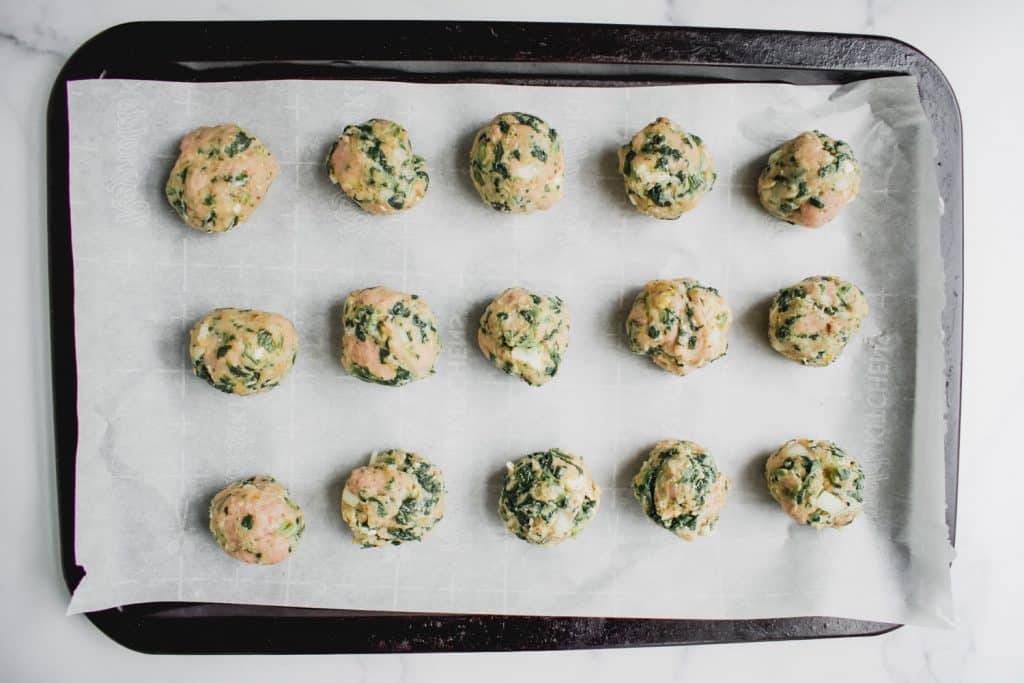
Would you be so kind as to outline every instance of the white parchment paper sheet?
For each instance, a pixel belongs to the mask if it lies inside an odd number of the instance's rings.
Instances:
[[[95,80],[69,83],[72,209],[79,386],[76,553],[87,574],[71,599],[70,613],[141,601],[194,600],[385,610],[708,618],[832,615],[912,623],[943,623],[951,619],[943,489],[942,281],[933,140],[911,78],[888,78],[846,86],[710,85],[634,88],[576,88],[309,81],[197,84]],[[261,137],[281,162],[281,174],[251,220],[229,233],[209,236],[185,227],[161,193],[181,136],[195,126],[234,121]],[[400,389],[370,385],[345,375],[337,360],[340,304],[350,290],[381,283],[423,295],[440,318],[444,350],[436,376]],[[447,517],[423,543],[366,551],[353,544],[337,510],[341,484],[376,448],[414,449],[442,467],[449,489]],[[728,357],[683,379],[670,375],[628,351],[621,328],[628,306],[645,280],[689,275],[720,289],[736,314]],[[561,131],[567,156],[565,198],[550,211],[526,216],[500,215],[479,201],[465,171],[472,135],[495,114],[509,109],[536,113]],[[301,334],[298,364],[279,388],[244,399],[221,394],[193,376],[186,358],[187,331],[209,308],[252,307],[286,314]],[[580,537],[555,548],[532,547],[506,533],[495,511],[504,462],[552,445],[583,454],[604,493],[599,512]],[[850,141],[863,167],[862,194],[837,220],[816,232],[778,222],[759,209],[752,187],[770,149],[810,127]],[[322,159],[344,125],[376,116],[402,121],[431,170],[430,192],[416,209],[393,217],[371,217],[346,202],[326,178]],[[703,136],[717,163],[719,182],[699,208],[675,222],[649,219],[628,206],[616,169],[616,147],[660,114]],[[849,528],[820,532],[795,524],[776,507],[763,482],[763,460],[781,441],[803,436],[836,440],[867,469],[866,510]],[[715,536],[684,543],[645,519],[628,486],[646,451],[663,437],[695,440],[708,448],[734,484]],[[513,284],[564,297],[573,318],[569,353],[555,382],[534,389],[493,369],[475,348],[475,326],[486,301]],[[872,313],[840,361],[825,369],[802,368],[771,351],[766,336],[767,304],[776,290],[813,274],[840,274],[867,291]],[[228,481],[260,472],[282,479],[305,510],[308,529],[291,561],[272,567],[245,566],[223,555],[206,529],[207,501]]]

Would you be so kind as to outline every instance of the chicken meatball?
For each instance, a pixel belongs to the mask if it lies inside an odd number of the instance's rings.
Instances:
[[[712,189],[717,176],[710,155],[699,136],[688,133],[668,118],[660,117],[640,131],[618,151],[619,169],[623,176],[628,200],[641,212],[658,219],[676,219],[696,206],[704,195]]]
[[[779,291],[772,302],[769,314],[769,339],[773,348],[787,358],[808,366],[828,366],[839,356],[868,313],[868,306],[864,293],[853,284],[833,276],[814,276]]]
[[[548,209],[561,198],[565,164],[559,136],[556,130],[539,118],[525,113],[511,112],[498,115],[476,135],[470,154],[470,176],[481,198],[495,210],[507,212],[527,212],[537,209]]]
[[[246,220],[264,198],[278,172],[278,166],[269,149],[259,140],[235,124],[225,124],[217,126],[197,128],[184,137],[180,144],[180,153],[165,186],[165,194],[172,207],[189,226],[207,232],[224,232]]]
[[[191,330],[189,356],[196,375],[205,380],[212,386],[226,393],[245,395],[266,391],[275,387],[292,368],[296,360],[298,344],[295,328],[289,320],[276,313],[234,308],[223,308],[213,310],[196,323]]]
[[[346,371],[363,381],[392,386],[401,386],[429,376],[435,372],[435,365],[441,351],[441,343],[436,318],[426,302],[417,295],[405,293],[381,286],[351,292],[344,303],[341,362]]]
[[[849,145],[817,131],[807,131],[784,143],[770,154],[767,165],[758,178],[757,191],[761,204],[769,214],[786,221],[811,228],[817,228],[832,220],[842,208],[857,196],[860,184],[860,167]]]
[[[507,528],[518,537],[533,544],[554,545],[579,534],[596,512],[599,502],[600,491],[585,466],[582,457],[555,448],[525,456],[513,463],[507,463],[504,485],[499,498],[498,511]]]
[[[429,182],[424,159],[413,153],[408,133],[401,125],[385,119],[371,119],[361,124],[347,126],[328,154],[326,165],[330,180],[339,186],[343,192],[365,211],[375,214],[388,214],[411,208],[425,196]]]
[[[649,519],[687,541],[711,534],[716,527],[729,485],[728,479],[720,473],[712,456],[702,447],[690,441],[664,440],[657,443],[633,480],[633,492]]]
[[[446,493],[441,471],[434,465],[417,454],[396,449],[373,453],[368,465],[355,469],[346,481],[341,498],[341,515],[351,530],[355,542],[365,547],[377,547],[389,544],[398,545],[404,541],[420,541],[443,517]]]
[[[727,334],[732,322],[732,313],[724,298],[714,289],[691,279],[682,278],[670,280],[655,280],[647,283],[635,300],[627,318],[625,326],[630,348],[634,353],[649,356],[656,365],[673,374],[684,375],[725,355],[728,347]]]
[[[804,439],[794,439],[785,443],[767,459],[765,473],[769,491],[785,512],[795,520],[815,528],[840,527],[847,525],[860,513],[863,503],[864,473],[859,463],[831,441]]]
[[[511,288],[504,292],[487,306],[480,321],[478,332],[478,344],[484,355],[506,373],[519,377],[531,385],[540,386],[555,376],[568,347],[569,318],[563,302],[559,297],[535,294],[521,288]]]
[[[296,547],[305,527],[300,507],[292,500],[284,487],[270,476],[257,476],[233,483],[216,494],[211,501],[209,511],[209,528],[216,541],[227,554],[246,563],[263,564],[275,564],[287,559]]]

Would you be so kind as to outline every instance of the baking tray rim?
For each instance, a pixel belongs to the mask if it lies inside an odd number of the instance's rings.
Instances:
[[[528,82],[533,84],[594,85],[701,82],[803,82],[802,74],[841,74],[834,82],[907,73],[918,77],[921,98],[939,142],[939,186],[946,207],[940,225],[947,297],[944,312],[947,430],[945,444],[947,524],[951,542],[955,542],[962,359],[963,281],[962,126],[955,93],[937,65],[914,46],[892,38],[854,34],[574,23],[405,21],[130,22],[109,28],[84,43],[66,62],[52,88],[47,116],[47,189],[52,378],[61,568],[69,592],[85,575],[74,556],[74,505],[77,434],[73,277],[69,195],[67,82],[106,77],[177,81],[272,80],[287,78],[374,78],[379,80]],[[880,635],[901,625],[817,616],[776,619],[706,620],[368,612],[192,603],[145,603],[85,613],[113,641],[142,653],[377,652],[459,650],[571,649]],[[282,637],[260,639],[257,625],[275,622],[309,626],[333,618],[355,631],[377,628],[357,642],[332,636],[313,643]],[[224,43],[206,34],[227,29],[272,32],[276,42]],[[215,634],[226,621],[241,635],[204,647],[195,638],[196,619]],[[558,67],[584,65],[623,71],[614,78],[587,79],[584,72],[557,72]],[[346,31],[357,39],[327,52],[303,35],[337,36]],[[439,72],[408,72],[397,64],[464,65],[469,68]],[[136,49],[129,68],[110,70],[106,65],[123,58],[125,43]],[[175,32],[184,27],[207,38],[184,46]],[[252,45],[280,45],[286,43],[280,52],[252,53]],[[237,614],[199,615],[207,608],[214,611],[231,607]],[[189,59],[171,59],[171,51],[187,50]],[[777,78],[749,78],[752,69]],[[549,72],[521,68],[525,65],[546,67]]]

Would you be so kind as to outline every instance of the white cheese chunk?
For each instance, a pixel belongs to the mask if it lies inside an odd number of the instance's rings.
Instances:
[[[827,491],[823,491],[818,497],[815,503],[815,506],[824,510],[830,514],[835,514],[843,510],[844,506],[841,500],[833,494]]]
[[[526,364],[537,371],[542,371],[546,368],[541,346],[535,346],[530,348],[516,347],[511,350],[511,356],[513,359]]]

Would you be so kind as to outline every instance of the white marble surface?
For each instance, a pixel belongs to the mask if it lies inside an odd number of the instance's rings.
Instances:
[[[207,680],[239,675],[258,681],[293,675],[304,680],[399,680],[403,681],[539,679],[647,680],[926,681],[1024,681],[1024,649],[1018,645],[1019,612],[1024,608],[1024,548],[1013,511],[1024,464],[1013,429],[1024,404],[1024,368],[1014,360],[1024,329],[1012,262],[1024,247],[1021,218],[1010,209],[1018,187],[1024,140],[1015,127],[1024,104],[1019,75],[1024,56],[1019,33],[1024,23],[1024,5],[1016,1],[849,0],[840,4],[803,0],[789,3],[639,0],[623,3],[525,1],[497,4],[411,0],[346,6],[334,0],[291,0],[287,5],[271,0],[180,0],[174,3],[132,0],[0,0],[0,148],[9,160],[0,166],[0,204],[6,211],[0,232],[0,313],[8,328],[0,338],[0,357],[8,359],[0,389],[0,450],[6,470],[0,485],[6,510],[6,547],[0,560],[0,679],[16,681],[105,680]],[[964,116],[967,245],[965,365],[958,554],[953,570],[958,626],[951,630],[905,628],[885,636],[865,639],[609,651],[481,655],[262,657],[154,657],[132,653],[112,643],[83,618],[63,616],[68,595],[59,574],[50,415],[45,236],[44,112],[49,89],[63,61],[87,38],[111,25],[136,19],[255,19],[261,18],[438,18],[628,22],[876,33],[898,37],[922,49],[942,67],[957,93]]]

